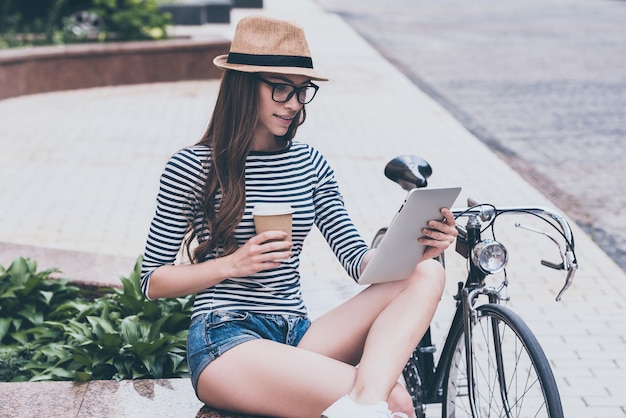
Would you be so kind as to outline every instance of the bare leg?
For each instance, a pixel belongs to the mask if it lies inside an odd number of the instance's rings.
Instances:
[[[442,266],[433,260],[420,263],[409,280],[373,285],[345,303],[317,319],[304,337],[299,346],[351,364],[359,364],[354,385],[349,393],[354,401],[365,405],[387,400],[394,411],[404,412],[411,416],[411,411],[406,411],[406,398],[400,398],[400,405],[396,396],[390,396],[407,360],[430,324],[444,289],[445,277]]]
[[[251,414],[262,414],[278,417],[318,417],[325,408],[347,393],[358,403],[373,404],[386,399],[393,410],[412,415],[410,400],[406,391],[397,384],[397,380],[407,359],[428,326],[443,292],[443,270],[437,262],[426,261],[420,264],[409,280],[373,285],[346,302],[314,321],[297,348],[264,340],[250,341],[231,349],[209,365],[199,377],[198,394],[201,400],[215,407]]]

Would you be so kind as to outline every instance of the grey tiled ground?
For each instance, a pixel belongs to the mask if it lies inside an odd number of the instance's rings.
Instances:
[[[0,221],[0,264],[7,264],[16,251],[60,250],[83,260],[96,255],[122,261],[109,271],[98,272],[98,279],[115,281],[118,274],[127,274],[142,248],[153,209],[160,170],[171,153],[198,139],[207,123],[217,88],[217,81],[194,81],[59,92],[0,101],[0,190],[2,214]],[[335,168],[348,207],[364,236],[370,239],[378,228],[388,223],[405,193],[381,175],[385,162],[400,154],[419,154],[434,166],[433,186],[460,185],[464,188],[458,207],[468,195],[500,205],[552,206],[549,201],[494,155],[443,110],[407,80],[336,16],[323,13],[313,1],[266,0],[263,13],[297,20],[306,29],[317,69],[331,78],[308,108],[309,116],[298,137],[322,150]],[[564,275],[539,266],[539,259],[557,256],[547,240],[523,231],[506,228],[499,235],[511,251],[510,281],[511,304],[533,327],[554,367],[568,417],[626,417],[626,388],[622,383],[626,370],[626,276],[591,240],[575,227],[581,269],[575,283],[560,304],[553,301]],[[302,267],[305,292],[313,317],[358,290],[344,274],[317,233],[309,239]],[[463,264],[452,252],[449,256],[449,289],[434,322],[435,339],[439,344],[453,304],[449,296],[462,276]],[[194,28],[195,37],[214,30],[231,33],[232,26]],[[41,265],[72,271],[71,257],[61,265]],[[253,11],[234,11],[233,20]]]

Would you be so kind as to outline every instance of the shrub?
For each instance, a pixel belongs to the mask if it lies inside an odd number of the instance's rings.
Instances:
[[[52,279],[50,275],[55,269],[36,272],[36,262],[19,257],[7,270],[0,266],[0,381],[87,380],[185,377],[189,374],[185,356],[186,337],[192,302],[192,297],[152,301],[145,300],[140,289],[140,258],[128,278],[120,278],[124,287],[103,289],[104,295],[92,300],[86,297],[87,293],[65,280]]]
[[[93,0],[93,11],[104,20],[105,29],[105,40],[125,40],[158,39],[164,38],[167,34],[166,27],[170,20],[168,15],[160,12],[156,0]]]
[[[0,0],[0,47],[9,47],[77,42],[145,40],[167,38],[166,28],[170,21],[169,15],[160,11],[156,0]]]

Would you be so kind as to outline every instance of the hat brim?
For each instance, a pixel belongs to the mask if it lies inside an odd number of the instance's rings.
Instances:
[[[221,55],[214,58],[213,63],[219,68],[227,70],[232,70],[251,73],[263,72],[290,75],[303,75],[317,81],[328,81],[328,78],[324,77],[311,68],[294,67],[264,66],[240,64],[232,64],[227,62],[229,56],[227,55]]]

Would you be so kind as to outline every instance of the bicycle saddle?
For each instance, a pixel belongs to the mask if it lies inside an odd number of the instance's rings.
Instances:
[[[427,179],[432,173],[432,169],[429,163],[425,160],[419,157],[412,155],[399,156],[388,162],[385,168],[384,173],[386,177],[400,185],[403,189],[408,191],[414,188],[422,188],[427,186]]]

